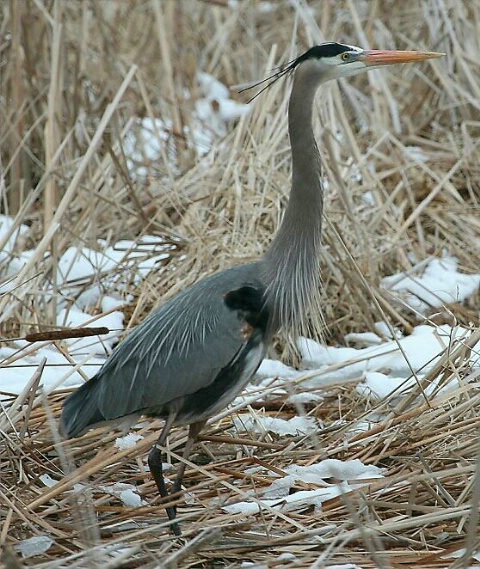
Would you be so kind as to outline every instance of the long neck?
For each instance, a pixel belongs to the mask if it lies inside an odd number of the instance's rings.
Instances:
[[[264,258],[264,266],[267,289],[267,300],[272,316],[272,332],[281,327],[285,330],[297,332],[304,327],[307,314],[317,303],[320,277],[320,250],[323,204],[323,192],[320,179],[321,169],[320,157],[313,133],[312,116],[314,97],[319,84],[318,78],[299,67],[295,74],[289,105],[289,131],[292,159],[292,185],[288,205],[281,226]]]

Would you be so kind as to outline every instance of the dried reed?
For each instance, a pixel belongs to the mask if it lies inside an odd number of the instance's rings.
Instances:
[[[0,298],[0,334],[6,339],[44,330],[53,323],[52,301],[42,292],[55,275],[59,255],[70,245],[98,247],[98,240],[138,239],[153,232],[177,244],[169,263],[132,290],[136,302],[125,309],[127,328],[137,323],[154,307],[206,274],[262,255],[278,225],[289,190],[289,149],[286,125],[287,83],[277,83],[253,103],[251,115],[243,118],[199,161],[185,143],[184,127],[191,124],[196,91],[195,70],[209,71],[229,85],[252,81],[315,43],[333,39],[366,47],[442,50],[448,55],[441,61],[371,74],[323,88],[318,98],[317,136],[323,157],[327,198],[323,256],[324,316],[328,330],[312,330],[340,343],[347,332],[369,330],[377,320],[385,320],[409,333],[418,322],[416,313],[397,304],[381,286],[381,278],[445,251],[459,258],[463,272],[478,272],[480,256],[480,135],[479,3],[450,0],[387,0],[255,1],[111,2],[11,1],[0,8],[2,79],[0,86],[1,210],[15,217],[15,227],[27,223],[30,233],[16,244],[35,252]],[[477,529],[479,408],[478,371],[468,366],[470,344],[450,346],[425,381],[459,379],[459,387],[426,400],[420,384],[414,393],[395,401],[366,401],[356,393],[353,381],[324,388],[323,401],[307,410],[324,425],[314,436],[277,438],[268,433],[257,443],[237,434],[227,414],[214,419],[203,437],[196,463],[188,463],[185,482],[193,499],[179,508],[186,541],[173,540],[144,462],[146,454],[161,423],[138,424],[136,431],[144,437],[132,450],[120,451],[113,446],[114,434],[95,430],[73,443],[60,442],[55,425],[66,391],[45,396],[37,391],[44,369],[30,370],[29,388],[2,407],[0,459],[0,539],[3,567],[238,567],[242,560],[273,566],[322,568],[334,563],[356,563],[362,567],[468,567],[471,554],[480,547]],[[310,464],[324,457],[362,460],[385,468],[385,477],[363,489],[327,503],[318,512],[311,508],[290,512],[265,509],[260,515],[227,515],[220,505],[256,495],[290,464]],[[153,116],[171,121],[170,142],[176,151],[178,170],[164,157],[147,180],[129,180],[122,145],[134,116]],[[479,295],[464,306],[454,305],[428,315],[429,322],[479,326]],[[46,533],[55,541],[45,554],[21,561],[14,548],[21,540]],[[102,487],[115,482],[135,483],[146,505],[129,509]],[[266,392],[245,411],[289,418],[296,410]],[[176,461],[186,433],[177,430],[169,444],[170,457]],[[366,432],[362,424],[376,412],[382,418]],[[46,473],[59,482],[48,489],[39,478]],[[461,559],[445,558],[463,547],[468,548]],[[72,491],[75,482],[85,485],[82,494]],[[289,342],[280,339],[279,354]]]

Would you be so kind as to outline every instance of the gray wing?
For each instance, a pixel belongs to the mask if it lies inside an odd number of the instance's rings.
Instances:
[[[262,287],[259,277],[259,264],[251,264],[230,269],[213,275],[197,283],[155,311],[125,340],[120,344],[98,373],[98,409],[107,421],[151,408],[160,407],[179,397],[194,393],[212,383],[220,371],[234,359],[244,343],[237,314],[225,305],[223,298],[226,293],[236,288],[247,285]]]

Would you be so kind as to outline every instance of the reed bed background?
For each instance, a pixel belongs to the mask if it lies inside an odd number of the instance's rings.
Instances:
[[[15,246],[35,250],[28,264],[10,279],[11,292],[0,295],[0,334],[4,341],[55,326],[55,300],[43,292],[58,270],[58,258],[70,245],[98,247],[98,238],[109,242],[155,234],[176,245],[169,259],[138,286],[130,286],[135,301],[124,304],[126,329],[139,323],[152,308],[208,273],[261,256],[278,226],[288,196],[290,169],[287,123],[288,80],[276,83],[252,103],[252,111],[230,127],[200,160],[185,141],[198,95],[197,70],[207,71],[229,86],[257,80],[314,44],[331,39],[365,47],[436,50],[447,53],[441,60],[371,73],[322,88],[318,98],[317,136],[324,165],[326,200],[323,259],[323,329],[312,323],[311,335],[322,335],[328,343],[341,343],[348,332],[372,331],[374,322],[385,319],[408,334],[419,321],[417,313],[397,303],[381,285],[381,279],[430,256],[456,255],[464,273],[477,273],[480,265],[480,120],[480,3],[451,0],[342,0],[262,2],[123,0],[80,2],[13,0],[0,5],[0,209],[30,229]],[[145,438],[129,451],[120,451],[111,444],[119,433],[93,431],[73,444],[60,443],[55,425],[67,390],[44,396],[35,392],[42,370],[34,376],[31,389],[3,408],[0,454],[0,540],[4,567],[238,567],[243,561],[270,567],[326,567],[335,563],[356,563],[362,567],[469,567],[471,554],[480,548],[477,525],[480,494],[477,467],[480,395],[477,370],[469,367],[468,345],[451,345],[429,380],[461,378],[464,386],[429,401],[415,393],[398,401],[365,402],[351,383],[322,389],[323,402],[306,409],[324,425],[314,436],[239,438],[228,415],[213,421],[184,480],[195,500],[180,507],[185,540],[172,539],[144,461],[162,423],[140,424],[135,430]],[[387,469],[387,476],[365,489],[324,504],[322,509],[240,516],[225,513],[218,505],[270,484],[270,477],[292,463],[309,464],[326,457],[364,461]],[[152,164],[148,178],[131,177],[123,149],[125,136],[135,117],[158,117],[171,124],[164,159]],[[480,302],[478,295],[464,304],[451,304],[426,316],[431,324],[458,323],[478,331]],[[130,509],[99,487],[116,481],[136,484],[147,505]],[[14,547],[22,540],[47,532],[56,542],[45,554],[21,561]],[[280,399],[248,406],[247,410],[286,418],[298,412]],[[384,414],[381,423],[361,434],[354,428],[374,407]],[[173,459],[181,449],[186,434],[177,429],[169,442]],[[276,355],[290,362],[289,339],[279,338]],[[38,478],[46,473],[63,482],[49,489]],[[90,487],[79,497],[70,491],[78,481]],[[250,96],[232,91],[232,98],[245,103]],[[254,465],[266,467],[261,476],[248,473]],[[445,556],[466,547],[460,560]]]

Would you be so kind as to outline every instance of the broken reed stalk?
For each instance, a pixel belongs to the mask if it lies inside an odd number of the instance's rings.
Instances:
[[[63,113],[62,104],[63,80],[63,61],[61,56],[65,49],[63,38],[63,4],[62,0],[55,0],[53,7],[53,19],[51,33],[52,34],[51,49],[50,84],[49,86],[47,116],[45,127],[45,163],[46,169],[50,169],[51,162],[61,143],[60,129],[63,121],[61,119]],[[59,197],[59,191],[57,179],[54,172],[47,178],[44,193],[44,235],[53,221],[54,214],[57,208]],[[58,261],[57,240],[56,233],[50,241],[49,251],[51,258],[51,269],[53,283],[57,282],[57,265]],[[56,289],[54,284],[54,294],[49,305],[49,322],[56,325],[57,311],[57,298]]]
[[[23,114],[25,110],[26,96],[21,74],[17,72],[11,78],[12,106],[15,111],[13,118],[16,124],[13,127],[10,135],[11,145],[14,149],[23,139],[25,128],[25,122]],[[25,158],[23,149],[17,153],[11,166],[11,186],[9,194],[7,211],[13,216],[20,210],[24,196],[23,184],[25,168],[23,163]],[[10,2],[12,33],[12,65],[15,70],[23,70],[22,52],[23,30],[24,4],[11,0]]]

